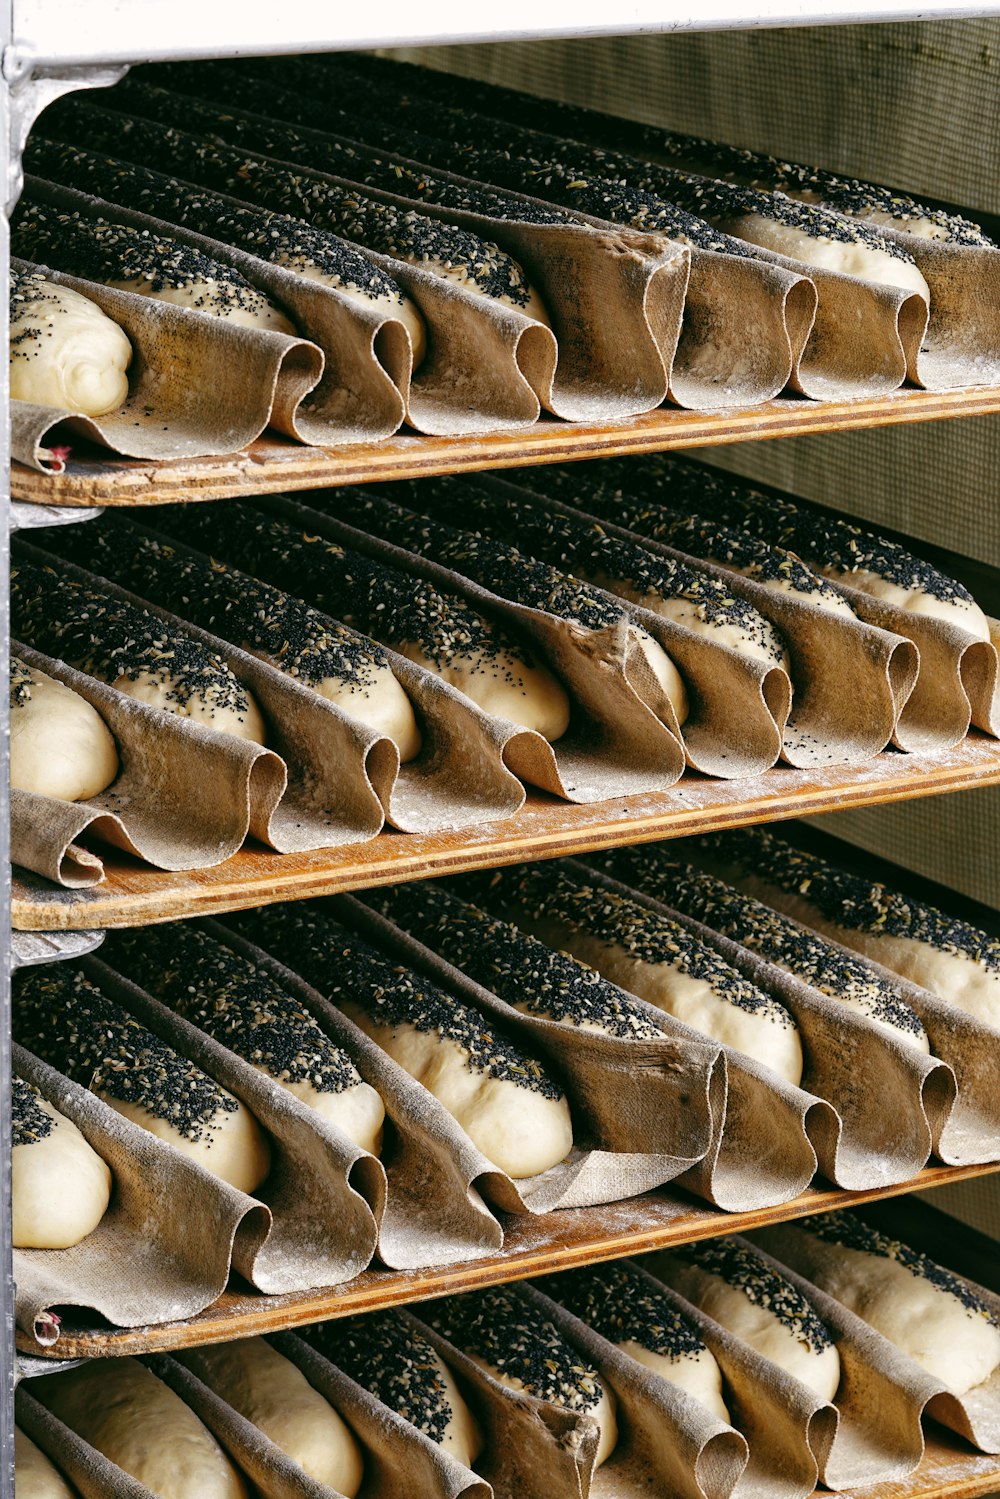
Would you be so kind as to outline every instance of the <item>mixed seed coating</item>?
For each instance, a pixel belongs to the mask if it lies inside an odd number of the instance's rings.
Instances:
[[[105,949],[108,961],[121,972],[244,1059],[282,1083],[309,1083],[318,1093],[341,1093],[362,1082],[350,1057],[329,1039],[309,1011],[263,970],[210,935],[184,922],[112,933]]]
[[[854,1214],[836,1210],[828,1213],[805,1219],[796,1226],[828,1243],[895,1261],[939,1290],[955,1297],[971,1316],[981,1317],[994,1326],[1000,1326],[1000,1321],[980,1296],[963,1280],[922,1253],[876,1229]]]
[[[497,1287],[430,1302],[428,1320],[437,1331],[470,1355],[476,1355],[496,1371],[521,1382],[528,1394],[582,1413],[593,1409],[599,1405],[602,1394],[599,1376],[550,1321],[542,1317],[514,1288]]]
[[[190,553],[117,517],[98,520],[91,534],[68,538],[62,531],[51,533],[49,545],[71,553],[85,565],[241,646],[245,645],[306,686],[315,687],[331,677],[345,684],[353,695],[369,697],[380,670],[388,670],[388,662],[378,645],[286,594],[200,553]]]
[[[17,1041],[91,1091],[134,1105],[168,1123],[190,1141],[210,1140],[221,1124],[221,1115],[237,1112],[239,1104],[214,1081],[103,994],[83,973],[62,963],[33,969],[18,978],[14,995],[13,1028]]]
[[[51,1135],[55,1125],[54,1119],[42,1106],[41,1096],[38,1090],[25,1080],[16,1075],[11,1078],[11,1117],[12,1147],[17,1147],[39,1142]]]
[[[799,850],[763,830],[747,829],[703,839],[704,846],[733,864],[809,901],[826,919],[853,930],[923,942],[943,952],[978,963],[994,972],[1000,972],[1000,940],[964,921],[881,883],[833,866],[818,855]]]
[[[124,677],[133,682],[146,674],[163,687],[167,701],[182,713],[196,696],[216,712],[231,712],[245,717],[249,710],[249,696],[225,663],[212,651],[140,607],[64,577],[53,567],[40,567],[18,560],[11,576],[11,616],[13,633],[45,654],[63,659],[84,672],[110,683]]]
[[[806,1347],[818,1353],[833,1344],[833,1336],[811,1305],[797,1288],[750,1248],[728,1239],[718,1239],[700,1243],[680,1246],[672,1250],[679,1258],[709,1274],[719,1277],[729,1285],[743,1292],[751,1303],[770,1312]]]
[[[364,1388],[435,1442],[442,1443],[454,1413],[434,1346],[395,1310],[389,1310],[348,1318],[341,1318],[315,1325],[306,1331],[308,1341]]]
[[[277,957],[335,1003],[356,1004],[378,1024],[397,1028],[408,1026],[454,1043],[465,1053],[469,1070],[499,1081],[507,1081],[553,1100],[564,1095],[538,1062],[500,1032],[486,1016],[384,954],[315,907],[281,906],[254,913],[254,922],[246,927]]]
[[[703,1352],[706,1346],[695,1327],[647,1277],[628,1263],[617,1262],[548,1277],[545,1282],[546,1292],[608,1340],[617,1344],[631,1342],[665,1358],[676,1361]]]
[[[11,265],[9,269],[9,315],[11,326],[9,345],[9,359],[28,361],[42,357],[42,350],[37,346],[43,330],[40,326],[29,323],[14,327],[25,314],[26,305],[50,302],[58,315],[63,313],[63,304],[54,285],[42,272]],[[45,337],[52,337],[51,332],[47,332]]]
[[[923,1026],[912,1008],[900,997],[894,987],[862,962],[785,916],[722,881],[670,856],[666,847],[635,849],[624,848],[602,856],[596,860],[607,872],[732,939],[831,998],[856,1002],[870,1019],[915,1036],[923,1035]]]
[[[10,661],[10,681],[9,688],[11,709],[27,707],[31,700],[32,692],[32,674],[28,667],[14,656]]]
[[[627,1039],[658,1040],[663,1034],[640,1004],[585,964],[550,948],[510,922],[497,919],[475,906],[464,902],[439,885],[422,882],[369,892],[368,901],[392,920],[507,1003],[547,1019],[571,1025],[595,1026],[611,1035]]]

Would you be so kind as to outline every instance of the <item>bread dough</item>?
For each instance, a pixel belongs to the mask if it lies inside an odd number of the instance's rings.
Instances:
[[[412,367],[415,372],[425,358],[427,343],[424,319],[415,303],[401,291],[374,295],[366,290],[344,282],[340,276],[328,273],[308,257],[291,251],[275,257],[275,263],[280,264],[297,274],[331,287],[374,315],[394,319],[402,323],[408,335],[412,354]]]
[[[15,1482],[17,1499],[75,1499],[73,1492],[51,1461],[19,1427],[15,1427]]]
[[[412,703],[389,666],[376,667],[376,679],[363,691],[339,678],[327,677],[315,684],[314,689],[320,696],[335,704],[349,717],[392,740],[398,749],[400,762],[404,764],[416,758],[422,748],[422,737]],[[281,669],[280,660],[270,658],[248,646],[247,649]]]
[[[481,651],[457,651],[445,660],[431,654],[417,642],[401,641],[398,646],[400,653],[468,697],[485,712],[540,734],[551,743],[560,739],[570,725],[570,703],[564,688],[546,667],[537,663],[530,664],[501,649],[494,654]]]
[[[846,569],[835,563],[820,566],[822,574],[877,599],[882,600],[903,611],[929,618],[937,619],[960,629],[980,640],[989,641],[991,637],[987,616],[974,600],[957,595],[951,598],[939,598],[921,586],[906,587],[869,569]]]
[[[358,1441],[339,1413],[310,1383],[294,1363],[276,1351],[264,1338],[254,1337],[198,1350],[186,1359],[198,1375],[230,1405],[269,1438],[314,1481],[353,1499],[362,1484],[365,1463]]]
[[[689,1394],[721,1421],[732,1425],[730,1414],[723,1398],[721,1371],[711,1351],[706,1347],[692,1353],[686,1353],[673,1358],[662,1355],[633,1340],[625,1340],[616,1345],[625,1353],[659,1376]]]
[[[113,1179],[111,1171],[75,1125],[21,1078],[13,1077],[13,1145],[11,1161],[14,1247],[24,1249],[64,1249],[79,1243],[97,1227],[109,1205]]]
[[[751,213],[741,217],[717,220],[721,229],[749,243],[817,268],[918,294],[930,305],[930,290],[920,270],[911,260],[903,259],[864,243],[845,242],[823,235],[817,235],[760,214]]]
[[[743,627],[735,611],[733,619],[727,623],[705,618],[705,609],[703,601],[649,589],[630,579],[612,576],[596,569],[586,574],[589,581],[641,607],[684,626],[704,638],[772,666],[790,667],[787,650],[770,623],[755,611],[748,611],[757,616],[752,627]]]
[[[814,1392],[823,1401],[833,1401],[840,1381],[840,1359],[831,1334],[799,1290],[750,1248],[731,1240],[721,1240],[690,1247],[681,1254],[667,1254],[654,1257],[652,1268],[694,1305]]]
[[[601,1467],[612,1454],[618,1442],[618,1431],[615,1400],[610,1390],[599,1377],[593,1375],[593,1382],[600,1392],[596,1404],[588,1405],[583,1413],[595,1420],[599,1429],[599,1438],[594,1467]],[[538,1387],[498,1368],[479,1355],[471,1353],[472,1361],[488,1372],[500,1383],[515,1391],[562,1404],[554,1390],[542,1395]]]
[[[10,783],[13,788],[70,801],[85,800],[105,790],[118,775],[119,763],[114,738],[93,706],[72,689],[38,669],[12,658],[10,705]]]
[[[270,1149],[267,1139],[253,1115],[239,1102],[235,1112],[219,1112],[207,1137],[193,1140],[182,1134],[171,1123],[138,1104],[122,1100],[100,1090],[95,1090],[115,1111],[179,1151],[183,1155],[238,1190],[250,1194],[266,1180],[270,1167]],[[227,1098],[233,1096],[221,1090]]]
[[[180,285],[166,285],[158,278],[152,279],[146,275],[131,278],[109,279],[107,285],[219,319],[232,325],[296,336],[297,331],[291,321],[261,293],[252,288],[242,288],[243,294],[237,301],[226,283],[211,276],[200,277]]]
[[[185,1402],[141,1363],[133,1358],[98,1359],[64,1373],[42,1377],[34,1387],[51,1412],[160,1499],[248,1499],[248,1487],[209,1431]]]
[[[156,709],[189,719],[217,732],[233,735],[261,745],[266,744],[266,731],[263,718],[255,701],[249,693],[245,693],[247,705],[243,710],[220,701],[212,688],[179,697],[177,688],[183,679],[166,669],[154,671],[142,670],[135,674],[121,673],[109,684],[125,695]]]
[[[638,653],[641,659],[652,672],[658,685],[672,706],[679,726],[684,724],[689,714],[689,701],[684,680],[670,656],[641,626],[632,625],[629,631],[630,649]]]
[[[132,347],[124,331],[90,299],[37,273],[11,273],[10,314],[10,399],[76,412],[93,418],[117,411],[128,398],[129,388],[126,372],[132,360]]]

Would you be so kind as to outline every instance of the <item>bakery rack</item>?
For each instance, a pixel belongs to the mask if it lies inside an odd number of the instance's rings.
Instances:
[[[51,961],[99,937],[76,929],[147,922],[407,879],[703,830],[1000,783],[1000,746],[977,735],[951,753],[926,759],[887,754],[856,772],[773,772],[741,791],[692,776],[668,793],[589,808],[570,807],[533,795],[517,819],[477,833],[420,838],[390,834],[335,857],[282,858],[250,847],[223,868],[193,876],[160,876],[123,857],[109,856],[107,883],[96,892],[72,895],[19,885],[12,915],[18,930],[0,980],[0,1071],[10,1079],[9,970],[12,962]],[[66,91],[111,84],[134,62],[413,44],[938,18],[1000,15],[1000,3],[822,0],[730,0],[543,0],[509,0],[501,14],[449,0],[428,0],[403,21],[393,8],[332,8],[322,0],[301,0],[286,9],[183,0],[11,0],[0,18],[4,47],[0,91],[9,204],[17,200],[22,142],[41,108]],[[456,441],[410,437],[325,453],[267,437],[236,458],[151,466],[78,449],[61,475],[17,470],[7,495],[17,502],[13,524],[31,524],[28,505],[61,507],[60,519],[87,519],[100,507],[227,496],[705,445],[1000,413],[1000,388],[938,394],[910,390],[874,401],[819,404],[783,399],[745,413],[707,415],[666,409],[618,425],[566,427],[544,420],[526,433]],[[931,1167],[912,1183],[880,1193],[849,1194],[816,1188],[766,1215],[723,1215],[671,1194],[510,1226],[505,1254],[468,1266],[418,1274],[369,1271],[344,1291],[262,1301],[233,1289],[207,1312],[183,1325],[133,1331],[66,1330],[58,1356],[123,1353],[212,1341],[565,1267],[822,1210],[832,1202],[890,1196],[997,1169]],[[1000,1490],[1000,1465],[933,1433],[924,1463],[908,1482],[865,1491],[879,1499],[942,1499]],[[3,1258],[4,1380],[0,1392],[0,1499],[12,1496],[14,1338],[8,1170],[0,1174],[0,1254]],[[6,546],[0,556],[0,657],[7,657]],[[5,1089],[0,1111],[0,1160],[10,1161],[10,1122]],[[9,930],[11,894],[6,861],[0,868],[0,898]],[[6,758],[6,694],[0,694],[0,745]],[[0,837],[7,838],[10,809],[0,796]],[[10,471],[6,429],[0,436],[0,462]],[[9,257],[6,219],[0,225],[0,257]]]

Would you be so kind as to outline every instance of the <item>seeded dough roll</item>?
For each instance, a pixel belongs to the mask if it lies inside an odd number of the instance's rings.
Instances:
[[[831,1333],[801,1292],[746,1243],[730,1238],[689,1245],[653,1257],[650,1268],[689,1301],[806,1386],[824,1401],[833,1400],[840,1381],[840,1358]]]
[[[729,526],[771,544],[788,548],[824,577],[839,582],[912,613],[937,618],[983,640],[990,639],[988,619],[965,587],[907,549],[838,515],[829,514],[784,496],[759,490],[740,478],[697,462],[670,454],[610,461],[608,480],[618,479],[631,512],[643,513],[655,502],[681,515],[701,510]],[[634,519],[621,522],[652,535]]]
[[[693,1323],[683,1315],[649,1277],[627,1262],[617,1262],[561,1274],[545,1279],[546,1292],[629,1356],[697,1400],[719,1419],[731,1425],[730,1416],[724,1401],[721,1369]]]
[[[15,1427],[14,1437],[15,1445],[15,1480],[17,1499],[74,1499],[74,1493],[51,1461],[19,1427]]]
[[[900,1041],[928,1054],[931,1046],[920,1019],[891,983],[838,947],[742,891],[673,857],[672,845],[648,845],[638,849],[620,849],[594,856],[592,861],[619,880],[711,927],[860,1015]]]
[[[10,663],[10,783],[13,788],[70,801],[85,800],[105,790],[118,775],[119,763],[115,741],[100,715],[81,695],[44,672],[12,656]]]
[[[562,1161],[572,1148],[572,1123],[567,1099],[539,1062],[498,1031],[485,1016],[416,973],[408,971],[313,906],[284,905],[256,912],[253,926],[257,939],[322,992],[443,1105],[486,1157],[514,1179],[537,1175]]]
[[[256,576],[296,592],[310,603],[406,656],[471,698],[481,709],[536,731],[551,741],[558,740],[569,725],[570,705],[564,689],[547,668],[532,656],[528,648],[457,595],[445,596],[429,582],[242,502],[231,502],[224,506],[171,506],[155,511],[156,527],[237,564]]]
[[[348,1318],[339,1318],[302,1329],[303,1335],[325,1356],[390,1409],[403,1417],[467,1468],[472,1468],[483,1449],[483,1435],[451,1372],[429,1340],[422,1335],[410,1320],[394,1309]]]
[[[217,731],[264,743],[266,730],[257,704],[220,656],[147,610],[61,576],[58,571],[18,560],[11,574],[12,632],[38,650],[60,659],[150,706],[188,718]]]
[[[512,485],[490,490],[465,477],[457,479],[423,480],[407,484],[407,501],[432,518],[468,530],[481,527],[489,537],[499,533],[546,562],[687,627],[698,634],[773,665],[787,664],[786,652],[777,631],[751,604],[733,595],[723,582],[680,561],[661,556],[636,542],[610,535],[596,521],[566,515],[547,504],[544,494],[515,489]]]
[[[295,328],[285,315],[237,271],[176,239],[45,203],[21,199],[11,231],[13,252],[29,260],[44,263],[85,279],[200,312],[240,326],[294,335]]]
[[[1000,1029],[1000,939],[905,893],[830,864],[819,855],[801,851],[760,828],[700,839],[695,846],[697,861],[799,921],[907,978],[986,1024]]]
[[[353,1433],[339,1413],[310,1383],[294,1363],[279,1353],[263,1337],[255,1337],[199,1349],[190,1358],[195,1371],[219,1396],[262,1432],[317,1483],[353,1499],[360,1488],[364,1473],[364,1455]]]
[[[210,1432],[179,1396],[135,1358],[109,1358],[94,1360],[68,1372],[43,1377],[36,1386],[44,1403],[55,1415],[90,1444],[161,1499],[247,1499],[247,1486]]]
[[[714,515],[672,510],[648,496],[641,484],[632,489],[634,460],[603,459],[598,462],[547,466],[519,472],[518,480],[531,490],[559,499],[601,519],[747,577],[765,587],[847,618],[855,618],[853,609],[840,592],[785,547],[721,523]]]
[[[152,215],[238,247],[271,264],[277,265],[337,290],[366,309],[399,319],[408,331],[416,369],[426,353],[426,331],[420,311],[391,278],[354,247],[337,236],[294,217],[257,208],[126,161],[53,140],[40,133],[32,137],[30,168],[42,175]],[[121,116],[102,110],[88,118],[96,144],[104,137],[98,127],[107,125],[108,150],[117,151],[116,133],[120,130]]]
[[[93,302],[73,289],[51,281],[35,270],[10,267],[9,308],[9,374],[11,399],[97,417],[118,410],[129,396],[127,370],[132,361],[132,347],[124,331]]]
[[[171,542],[117,517],[95,523],[94,535],[75,539],[77,545],[53,532],[51,548],[234,643],[334,704],[347,716],[394,740],[403,763],[415,758],[421,748],[421,734],[412,705],[380,646],[291,596],[207,556],[176,551]]]
[[[618,1439],[615,1399],[597,1371],[586,1363],[577,1349],[514,1288],[500,1286],[430,1302],[427,1308],[431,1325],[501,1383],[535,1398],[593,1418],[598,1423],[599,1435],[595,1466],[601,1466],[611,1456]]]
[[[19,973],[15,987],[13,1026],[15,1040],[99,1096],[116,1111],[242,1192],[253,1192],[265,1179],[271,1162],[268,1143],[255,1118],[237,1099],[103,994],[83,973],[61,962]]]
[[[438,884],[420,882],[366,892],[366,902],[517,1010],[548,1020],[625,1039],[655,1040],[663,1034],[643,1005],[584,963],[563,952],[557,952],[511,922],[498,919],[477,906],[465,902]]]
[[[433,521],[384,495],[365,492],[354,501],[352,523],[370,530],[374,535],[455,569],[506,599],[574,621],[588,630],[611,629],[619,624],[625,610],[596,589],[521,552],[516,547]],[[638,650],[674,709],[679,724],[683,724],[688,714],[688,699],[683,679],[669,656],[640,624],[630,623],[629,644]]]
[[[111,932],[102,951],[107,962],[286,1089],[372,1154],[380,1153],[385,1109],[378,1092],[363,1080],[347,1053],[327,1036],[311,1013],[263,970],[204,931],[185,922]]]
[[[98,1226],[109,1204],[113,1180],[111,1171],[73,1122],[48,1103],[32,1085],[16,1075],[11,1079],[12,1147],[11,1152],[13,1247],[24,1249],[66,1249],[82,1241]]]
[[[1000,1331],[995,1314],[965,1282],[923,1254],[872,1227],[852,1213],[835,1211],[795,1224],[795,1240],[804,1247],[805,1273],[815,1284],[848,1307],[959,1397],[986,1381],[1000,1365]]]

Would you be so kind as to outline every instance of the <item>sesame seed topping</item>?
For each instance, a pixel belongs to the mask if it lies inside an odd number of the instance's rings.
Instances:
[[[30,669],[23,663],[15,657],[11,657],[10,664],[10,710],[27,708],[32,696],[33,675]]]
[[[443,1441],[454,1412],[442,1372],[442,1361],[431,1343],[395,1311],[389,1310],[348,1318],[341,1318],[315,1325],[304,1332],[309,1342],[383,1403],[439,1444]]]
[[[659,1292],[645,1275],[626,1263],[611,1263],[549,1277],[545,1281],[546,1292],[608,1340],[617,1344],[632,1342],[660,1356],[675,1361],[702,1353],[706,1346],[693,1323],[676,1308],[665,1293]]]
[[[833,1337],[812,1306],[795,1286],[749,1247],[740,1245],[729,1239],[716,1240],[676,1247],[673,1251],[679,1258],[741,1291],[752,1304],[772,1313],[805,1347],[818,1354],[833,1343]]]
[[[11,1080],[11,1114],[12,1144],[14,1148],[28,1144],[40,1142],[52,1134],[56,1122],[42,1105],[41,1095],[35,1087],[20,1077],[14,1075]]]

